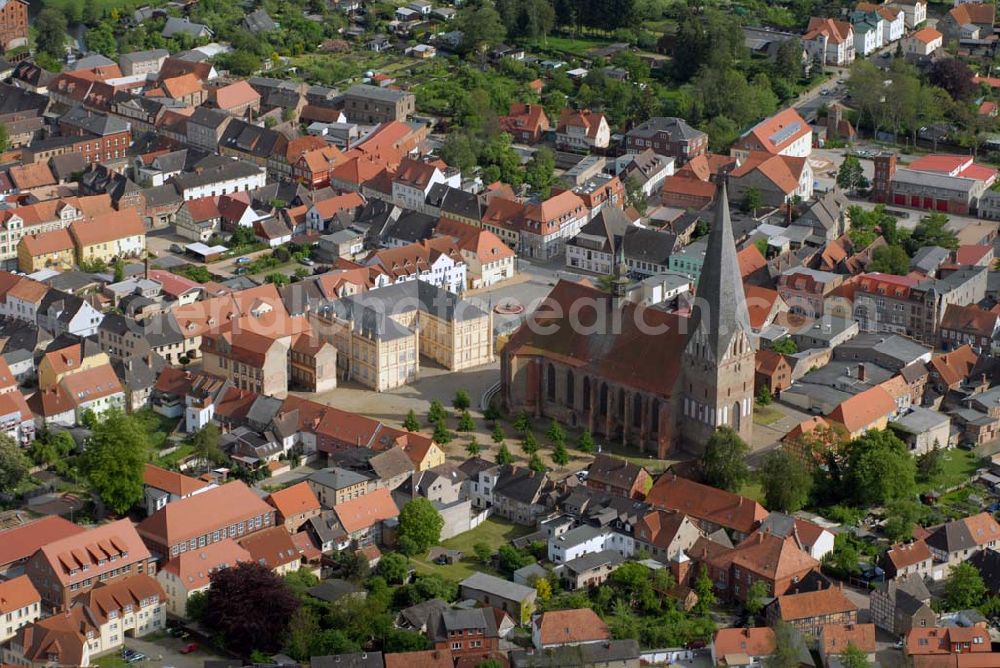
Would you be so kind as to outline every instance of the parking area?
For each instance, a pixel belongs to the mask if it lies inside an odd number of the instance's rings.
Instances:
[[[208,651],[199,645],[196,651],[188,653],[182,653],[183,649],[192,643],[191,639],[182,640],[162,634],[154,634],[143,638],[127,639],[126,648],[145,654],[145,659],[129,664],[124,661],[117,655],[112,655],[104,658],[100,664],[104,666],[126,666],[130,665],[136,668],[165,668],[169,667],[178,668],[201,668],[206,660],[224,658],[214,652]]]

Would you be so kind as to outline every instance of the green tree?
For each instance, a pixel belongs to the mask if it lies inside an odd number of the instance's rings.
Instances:
[[[473,545],[473,551],[478,561],[482,564],[488,564],[493,555],[493,550],[490,545],[484,542],[478,542]]]
[[[430,500],[423,497],[418,497],[405,504],[399,514],[399,537],[411,539],[418,553],[425,553],[429,547],[438,543],[444,523],[443,519]]]
[[[7,127],[2,123],[0,123],[0,153],[5,152],[9,147],[9,135]]]
[[[934,447],[917,457],[917,471],[918,479],[922,482],[929,482],[934,480],[941,475],[944,469],[943,451],[936,441]]]
[[[903,276],[909,273],[910,258],[904,249],[899,246],[883,246],[875,249],[872,255],[872,263],[869,270],[873,271]]]
[[[113,281],[116,283],[124,281],[125,277],[125,266],[124,261],[119,257],[114,264],[114,272]]]
[[[453,436],[447,425],[446,420],[442,418],[435,422],[432,437],[433,441],[441,445],[449,443],[452,440]]]
[[[544,199],[548,198],[551,192],[551,188],[555,180],[555,170],[556,164],[555,153],[547,147],[540,147],[529,161],[525,169],[525,182],[531,186],[536,195]]]
[[[858,157],[852,154],[848,154],[844,159],[838,171],[836,182],[839,187],[852,193],[856,193],[859,189],[868,187],[867,179],[864,174],[863,168]]]
[[[472,416],[468,410],[464,410],[459,417],[457,428],[459,432],[467,432],[475,430],[475,423]]]
[[[594,452],[595,448],[595,443],[592,434],[588,431],[581,432],[578,442],[578,448],[580,451],[588,454]]]
[[[279,576],[275,575],[268,567],[255,562],[241,562],[227,568],[217,569],[210,574],[210,583],[201,621],[209,631],[220,636],[228,648],[245,654],[252,650],[274,653],[281,648],[292,616],[301,605],[299,600]]]
[[[801,460],[784,449],[777,449],[767,455],[761,467],[760,476],[765,496],[765,502],[768,508],[787,513],[792,513],[804,507],[809,497],[813,482],[812,475]]]
[[[413,409],[410,409],[403,423],[405,429],[410,432],[417,432],[420,428],[419,422]]]
[[[505,438],[505,434],[502,426],[498,421],[494,426],[491,437],[495,443],[500,444],[504,442]]]
[[[624,181],[625,195],[625,201],[626,205],[635,208],[640,214],[644,214],[648,207],[648,200],[640,182],[634,174],[630,174]]]
[[[762,580],[755,580],[748,589],[745,605],[746,611],[754,618],[763,611],[765,599],[769,596],[769,588],[766,582]]]
[[[479,146],[477,142],[469,133],[462,131],[449,132],[440,151],[441,158],[449,165],[458,169],[463,173],[469,173],[477,167]]]
[[[867,654],[852,642],[850,642],[844,652],[840,654],[840,663],[846,668],[867,668],[873,665],[868,661]]]
[[[570,460],[569,454],[563,441],[558,441],[552,453],[552,459],[554,463],[560,466],[566,466]]]
[[[467,411],[471,405],[471,398],[467,390],[463,389],[459,389],[456,393],[453,399],[452,404],[455,409],[461,411]]]
[[[734,492],[739,489],[749,476],[749,471],[745,459],[750,452],[750,448],[735,431],[728,427],[719,427],[714,432],[706,445],[705,452],[700,465],[703,478],[707,484],[729,491]]]
[[[946,227],[949,221],[946,215],[935,212],[922,217],[915,227],[909,240],[908,249],[914,254],[920,247],[931,246],[939,246],[951,250],[958,249],[958,239],[955,233]]]
[[[881,505],[899,499],[912,498],[916,489],[916,465],[905,444],[889,430],[876,430],[850,442],[847,447],[844,482],[844,491],[850,494],[855,504],[862,507]]]
[[[514,460],[513,456],[505,443],[502,443],[497,453],[496,463],[503,466],[512,464]]]
[[[315,637],[321,632],[318,614],[314,609],[306,606],[300,606],[293,614],[289,621],[284,644],[284,652],[300,661],[309,659],[312,646],[315,641]]]
[[[26,478],[31,467],[31,462],[25,454],[23,449],[10,437],[5,434],[0,434],[0,491],[9,492],[16,488]]]
[[[225,462],[225,456],[220,447],[220,432],[218,427],[214,423],[210,423],[191,436],[190,443],[193,447],[192,454],[201,462],[208,465],[217,465]]]
[[[185,608],[186,616],[190,619],[196,622],[201,622],[204,614],[205,606],[207,602],[207,593],[204,591],[197,591],[191,593],[188,597]]]
[[[524,434],[530,430],[531,426],[531,420],[526,412],[521,411],[513,423],[513,428],[517,433]]]
[[[950,611],[955,611],[975,608],[981,605],[986,596],[987,590],[981,575],[977,569],[966,561],[952,567],[945,582],[944,609]]]
[[[921,507],[915,499],[897,499],[888,504],[885,524],[883,530],[888,538],[894,542],[906,540],[912,537],[913,529],[921,515]]]
[[[539,447],[537,441],[532,432],[528,431],[522,440],[521,448],[524,453],[530,455],[537,453]]]
[[[834,549],[824,557],[823,561],[828,564],[845,577],[858,572],[859,570],[859,552],[852,539],[851,534],[846,533],[836,534]]]
[[[118,44],[111,24],[103,22],[95,27],[89,29],[85,36],[85,41],[88,48],[109,58],[116,58],[118,55]]]
[[[66,43],[67,20],[64,14],[54,7],[45,7],[38,15],[34,23],[36,30],[36,45],[39,51],[60,62],[66,55],[65,43]]]
[[[566,434],[559,422],[553,419],[548,430],[547,429],[546,436],[550,442],[555,443],[565,442]]]
[[[88,441],[82,460],[82,467],[95,490],[109,509],[118,514],[124,514],[143,497],[143,472],[150,447],[147,433],[135,419],[116,410],[105,412],[103,419],[96,424]]]
[[[775,652],[764,661],[765,668],[797,668],[801,665],[800,648],[802,647],[799,634],[786,622],[779,619],[774,626],[775,644]]]
[[[715,602],[714,585],[708,574],[707,568],[701,567],[695,580],[693,588],[698,598],[696,609],[700,614],[706,614],[710,608]]]
[[[797,345],[791,337],[784,337],[773,341],[772,341],[769,347],[772,351],[783,354],[794,354],[799,352]]]
[[[479,455],[481,451],[481,446],[474,437],[466,446],[466,451],[470,456],[475,457]]]
[[[762,384],[760,389],[757,394],[756,401],[760,406],[767,406],[771,404],[773,399],[770,389],[767,384]]]
[[[432,425],[446,418],[447,415],[443,406],[439,400],[432,400],[429,408],[427,417],[428,423]]]
[[[382,556],[376,568],[376,573],[380,576],[384,578],[387,583],[392,584],[402,584],[406,578],[410,568],[408,559],[403,555],[397,552],[390,552]]]
[[[529,469],[536,472],[543,473],[547,470],[539,455],[536,451],[535,453],[531,454],[528,464]]]
[[[756,218],[757,210],[763,206],[763,200],[762,195],[759,189],[755,187],[749,187],[745,189],[743,199],[741,205],[742,210],[751,214]]]
[[[461,49],[467,53],[481,53],[490,46],[501,43],[506,38],[506,29],[498,12],[489,5],[469,6],[461,11],[456,19],[456,27],[462,34]]]

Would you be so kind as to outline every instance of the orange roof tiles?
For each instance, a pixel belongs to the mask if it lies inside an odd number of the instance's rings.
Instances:
[[[766,267],[768,263],[755,244],[751,244],[737,253],[737,259],[739,264],[741,277],[745,279],[755,272]]]
[[[176,99],[187,97],[203,90],[202,82],[200,78],[192,73],[188,73],[179,76],[167,78],[161,81],[161,86],[165,91],[169,97]]]
[[[487,230],[447,218],[442,218],[435,230],[436,234],[455,238],[460,249],[475,255],[480,262],[494,262],[514,256],[515,252],[493,233]]]
[[[782,538],[774,534],[757,532],[738,544],[728,560],[734,565],[775,582],[786,578],[801,577],[820,566],[819,562],[802,549],[794,535]]]
[[[804,40],[811,40],[821,35],[826,36],[829,41],[834,44],[839,44],[853,39],[852,35],[853,31],[851,24],[847,22],[837,21],[829,18],[811,17],[805,33],[803,37]]]
[[[127,208],[112,213],[96,217],[90,222],[75,222],[71,224],[70,229],[72,234],[81,246],[87,246],[114,241],[128,237],[145,235],[145,228],[136,208]]]
[[[939,39],[943,39],[943,34],[933,28],[924,28],[911,34],[909,37],[922,43],[927,44]]]
[[[744,147],[757,151],[761,151],[771,154],[777,154],[802,137],[810,133],[812,129],[794,108],[788,107],[759,123],[739,139],[736,143],[735,147]]]
[[[52,185],[56,184],[56,180],[51,171],[46,161],[13,166],[8,171],[9,176],[14,185],[21,190],[27,190],[38,187]]]
[[[143,481],[146,486],[152,487],[182,498],[189,496],[207,487],[208,483],[198,479],[187,476],[181,473],[172,471],[150,464],[144,464]]]
[[[876,636],[874,624],[826,624],[821,628],[819,646],[823,655],[828,656],[840,654],[846,651],[850,645],[868,654],[874,653],[876,649]]]
[[[387,488],[380,488],[373,492],[357,498],[346,501],[335,506],[334,511],[344,530],[350,534],[369,528],[379,522],[397,517],[399,512]]]
[[[843,613],[856,612],[859,608],[837,587],[830,587],[826,589],[796,594],[790,594],[776,597],[780,618],[785,621],[803,620]]]
[[[304,481],[286,488],[272,493],[267,497],[266,501],[276,508],[282,517],[286,518],[320,509],[320,503],[310,486]]]
[[[209,586],[209,578],[212,572],[220,568],[232,567],[239,563],[252,561],[251,553],[231,539],[227,538],[204,547],[182,553],[166,562],[160,569],[176,575],[184,588],[189,591]]]
[[[77,373],[73,373],[62,378],[60,385],[76,406],[123,392],[121,383],[110,364],[104,364]]]
[[[915,627],[906,634],[905,647],[905,655],[912,656],[942,654],[950,654],[954,652],[953,645],[957,643],[969,643],[962,651],[973,653],[986,653],[992,651],[991,640],[987,629],[977,628],[942,627]]]
[[[36,603],[40,603],[41,597],[28,576],[23,575],[6,581],[0,581],[0,614],[8,614],[29,606]]]
[[[910,566],[924,562],[928,562],[933,558],[930,550],[924,541],[920,540],[893,546],[886,552],[886,558],[895,568],[898,572]]]
[[[670,473],[665,473],[659,477],[647,494],[646,502],[655,507],[677,510],[692,517],[748,534],[767,516],[767,512],[757,501],[680,477]]]
[[[245,80],[240,80],[231,84],[210,90],[210,95],[219,109],[228,110],[233,109],[245,105],[252,105],[260,102],[261,98],[260,94]]]
[[[40,547],[35,557],[48,562],[55,576],[64,587],[90,578],[97,582],[100,575],[116,569],[123,565],[145,561],[150,558],[150,554],[129,519],[124,519],[98,526],[51,541]],[[115,557],[114,562],[109,559]]]
[[[264,565],[273,570],[291,563],[296,562],[300,559],[299,551],[293,542],[291,536],[283,526],[261,529],[238,540],[239,545],[250,553],[251,560]]]
[[[751,327],[755,330],[760,330],[768,324],[768,320],[781,298],[776,290],[754,285],[744,285],[746,301]]]
[[[941,379],[947,386],[951,387],[967,379],[978,362],[979,357],[972,349],[970,345],[966,344],[952,351],[934,357],[930,360],[929,364],[933,371],[937,373]]]
[[[143,536],[166,545],[173,545],[244,520],[248,517],[273,513],[273,509],[241,481],[233,481],[219,487],[168,504],[140,523],[136,529]]]
[[[384,654],[385,668],[455,668],[454,659],[449,649],[434,650],[394,653]]]
[[[715,656],[720,660],[727,655],[743,654],[753,657],[771,656],[774,652],[776,647],[776,641],[773,629],[766,627],[755,627],[753,628],[723,628],[716,633],[713,643]]]
[[[610,640],[611,634],[605,622],[590,608],[578,608],[580,609],[554,610],[545,612],[532,622],[538,630],[542,645],[569,645]]]
[[[560,113],[560,115],[557,126],[557,131],[561,132],[565,131],[567,127],[575,127],[582,128],[588,137],[595,138],[601,127],[602,122],[606,123],[606,118],[604,114],[599,112],[594,112],[588,109],[580,110],[576,110],[569,108],[564,108]]]
[[[58,229],[39,234],[34,234],[23,237],[21,242],[29,255],[33,257],[66,251],[72,251],[74,247],[73,239],[67,229]]]
[[[757,171],[785,193],[791,195],[798,187],[800,178],[807,162],[807,158],[773,154],[764,152],[752,151],[749,155],[731,175],[735,178],[743,177]]]
[[[841,402],[828,416],[828,420],[842,424],[849,432],[853,434],[871,427],[884,418],[895,412],[897,408],[895,402],[885,389],[877,386],[869,389]]]

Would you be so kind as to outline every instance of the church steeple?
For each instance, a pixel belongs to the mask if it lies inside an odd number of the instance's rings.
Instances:
[[[740,333],[749,336],[751,331],[733,232],[728,201],[727,180],[723,174],[720,179],[714,218],[707,244],[704,263],[698,281],[690,331],[698,334],[699,343],[707,346],[707,353],[716,361],[720,361]]]

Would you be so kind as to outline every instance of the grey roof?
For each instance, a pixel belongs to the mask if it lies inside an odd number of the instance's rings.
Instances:
[[[973,179],[958,177],[954,177],[942,174],[912,170],[905,168],[898,168],[893,177],[893,181],[927,188],[948,190],[969,193],[976,187],[977,181]]]
[[[834,352],[834,359],[846,359],[852,356],[864,355],[866,350],[873,350],[878,354],[894,360],[905,366],[914,362],[932,350],[912,340],[901,336],[875,333],[863,333],[837,347]]]
[[[69,180],[75,173],[81,173],[87,168],[88,164],[85,156],[81,153],[73,151],[69,153],[53,156],[48,163],[53,173],[59,181]]]
[[[250,425],[257,429],[265,429],[282,409],[283,401],[274,397],[264,395],[260,395],[251,405],[247,413],[245,418]]]
[[[403,98],[413,94],[403,91],[362,84],[352,86],[344,95],[352,97],[358,97],[394,103]]]
[[[326,602],[335,602],[346,595],[353,594],[363,593],[364,589],[346,580],[334,579],[326,580],[317,585],[306,590],[309,595]]]
[[[599,567],[607,565],[615,566],[624,563],[625,559],[620,553],[614,550],[605,550],[586,554],[566,562],[563,567],[575,573],[582,573],[593,569]]]
[[[502,496],[524,504],[530,504],[537,503],[538,498],[549,483],[548,477],[543,473],[539,473],[526,468],[509,466],[504,466],[498,477],[493,492],[494,496]]]
[[[184,173],[174,176],[171,180],[181,190],[203,186],[239,178],[246,178],[257,174],[262,170],[256,164],[242,160],[228,160],[224,163],[212,168],[205,169],[197,173]]]
[[[0,115],[17,114],[25,114],[32,111],[41,116],[49,104],[47,96],[29,91],[10,84],[0,83]]]
[[[192,22],[188,20],[174,17],[169,17],[166,22],[162,31],[162,37],[169,38],[177,34],[187,34],[193,37],[201,36],[203,33],[212,34],[212,32],[206,25]]]
[[[639,645],[636,639],[626,639],[599,643],[590,643],[572,646],[568,645],[546,650],[524,649],[515,649],[510,652],[511,668],[580,668],[604,665],[624,665],[628,662],[639,662]]]
[[[559,536],[554,538],[554,542],[562,546],[567,547],[578,545],[586,542],[604,533],[602,529],[588,524],[584,524],[568,531]]]
[[[947,249],[937,246],[926,246],[920,248],[910,261],[910,269],[917,269],[927,273],[935,272],[938,267],[949,259],[951,252]]]
[[[1000,593],[1000,553],[993,549],[987,549],[974,553],[967,561],[978,570],[989,592],[995,595]]]
[[[459,583],[462,587],[492,594],[511,601],[519,601],[533,600],[536,595],[535,589],[522,585],[486,573],[476,572]]]
[[[942,551],[946,553],[952,553],[975,548],[979,545],[979,541],[972,533],[969,526],[964,519],[947,522],[935,530],[925,540],[928,546]]]
[[[216,129],[233,118],[221,110],[200,106],[195,108],[194,112],[188,117],[188,124],[194,124],[200,126]]]
[[[183,201],[182,197],[173,183],[160,185],[144,189],[142,193],[145,199],[147,208],[156,208],[171,205],[175,205],[179,208]]]
[[[414,472],[414,466],[412,461],[402,448],[395,447],[392,447],[371,457],[368,462],[372,469],[379,478],[383,480],[387,480],[405,474]]]
[[[117,63],[103,55],[96,53],[91,53],[75,61],[71,64],[66,66],[66,71],[88,70],[103,67],[116,66]]]
[[[672,140],[690,140],[706,135],[702,131],[695,129],[682,119],[673,117],[653,117],[629,131],[628,136],[643,138],[652,138],[656,133],[667,132]]]
[[[119,60],[122,65],[126,64],[132,64],[154,60],[169,57],[169,51],[165,49],[154,49],[121,54]]]
[[[450,605],[445,601],[438,598],[434,598],[406,608],[400,611],[400,615],[405,622],[415,629],[425,629],[429,620],[435,613],[447,609]]]
[[[913,406],[907,414],[896,418],[890,422],[895,427],[909,433],[918,435],[950,422],[950,418],[946,415],[937,411],[917,406]],[[947,444],[940,444],[943,446]]]
[[[389,224],[387,235],[408,243],[413,243],[428,239],[432,236],[439,222],[439,218],[415,211],[405,211],[393,222]]]
[[[359,653],[332,655],[328,656],[312,656],[310,659],[310,668],[383,668],[384,664],[383,656],[381,652],[357,652]]]
[[[267,12],[263,8],[259,8],[247,15],[243,18],[243,25],[250,33],[258,33],[277,29],[277,25]]]
[[[129,125],[126,121],[114,115],[98,113],[87,110],[79,106],[75,106],[60,118],[60,123],[68,124],[100,136],[129,131]]]
[[[692,338],[703,339],[714,359],[721,360],[740,330],[748,334],[751,330],[732,228],[727,192],[727,185],[724,180],[716,200],[715,217],[709,236],[703,265],[700,273],[690,329]]]
[[[369,478],[353,471],[343,468],[337,467],[333,467],[318,471],[308,476],[308,480],[322,486],[337,490],[343,489],[360,483],[367,482]]]
[[[529,581],[531,577],[537,577],[542,578],[547,577],[548,572],[544,567],[537,563],[533,563],[518,569],[513,573],[513,577],[527,581]]]

